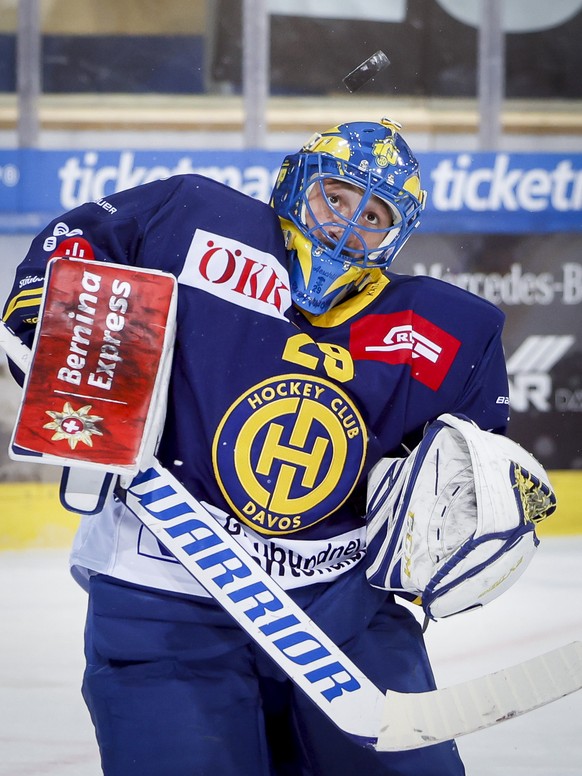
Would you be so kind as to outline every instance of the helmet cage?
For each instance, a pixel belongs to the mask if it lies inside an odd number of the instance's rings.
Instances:
[[[314,251],[349,266],[386,268],[390,265],[418,223],[418,217],[424,203],[404,188],[399,188],[394,182],[395,175],[383,170],[376,172],[364,164],[356,165],[328,153],[297,153],[286,158],[282,171],[285,175],[273,191],[273,203],[278,214],[290,221],[312,242]],[[377,228],[357,222],[372,197],[378,197],[387,205],[392,214],[393,224],[388,230],[382,229],[385,236],[377,248],[369,248],[365,242],[365,235],[378,232]],[[330,179],[343,182],[357,187],[364,192],[355,212],[349,218],[337,211],[329,201],[324,189],[324,182]],[[309,195],[316,184],[320,186],[333,220],[322,223],[317,221],[309,203]],[[348,248],[346,244],[352,237],[357,247]],[[313,226],[307,226],[306,216],[309,212]],[[333,226],[337,237],[332,237],[328,230]]]

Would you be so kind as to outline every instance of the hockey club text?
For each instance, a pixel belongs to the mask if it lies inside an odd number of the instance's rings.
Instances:
[[[354,489],[362,469],[365,453],[366,427],[357,407],[349,396],[328,380],[317,378],[307,379],[301,375],[291,374],[264,381],[252,387],[227,410],[217,430],[213,443],[213,464],[216,478],[225,498],[236,515],[253,530],[265,535],[281,535],[301,530],[333,514]]]

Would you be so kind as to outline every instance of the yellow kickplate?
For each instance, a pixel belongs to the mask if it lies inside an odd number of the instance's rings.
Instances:
[[[78,516],[61,507],[58,494],[59,484],[55,483],[0,483],[0,550],[14,550],[32,548],[66,548],[70,545],[79,521]],[[539,536],[582,534],[582,470],[562,470],[549,472],[550,480],[556,492],[558,504],[556,512],[538,526]]]
[[[59,483],[4,483],[0,485],[0,550],[14,550],[34,548],[62,548],[70,545],[79,521],[79,517],[63,508],[59,500]]]

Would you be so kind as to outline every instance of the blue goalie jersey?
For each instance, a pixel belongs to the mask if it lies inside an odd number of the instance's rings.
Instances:
[[[283,233],[272,208],[204,177],[189,174],[147,184],[77,208],[51,223],[34,241],[19,269],[3,318],[28,345],[32,343],[46,262],[57,247],[74,256],[163,270],[177,276],[179,284],[177,333],[165,427],[158,453],[159,460],[219,519],[269,572],[288,588],[330,580],[362,559],[365,549],[365,485],[368,471],[384,455],[402,456],[419,442],[425,425],[444,412],[463,413],[483,428],[503,432],[507,424],[508,388],[501,339],[504,315],[490,303],[439,280],[380,273],[361,293],[315,318],[291,306]],[[73,548],[72,565],[81,575],[96,571],[150,587],[202,594],[194,581],[155,541],[120,501],[112,500],[99,515],[83,519]]]

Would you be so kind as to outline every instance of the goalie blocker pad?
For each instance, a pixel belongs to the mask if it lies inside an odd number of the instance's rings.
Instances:
[[[110,473],[131,475],[137,473],[143,460],[154,452],[165,411],[165,400],[175,329],[177,279],[166,273],[110,263],[60,257],[49,260],[43,298],[33,348],[32,362],[26,378],[22,400],[8,452],[13,459],[101,470]]]
[[[535,524],[555,511],[556,499],[544,468],[518,444],[505,437],[481,430],[472,421],[446,413],[429,425],[421,442],[407,458],[383,458],[373,469],[368,479],[367,550],[367,578],[373,586],[394,591],[422,605],[427,616],[434,619],[482,606],[501,594],[517,580],[529,563],[539,542],[535,530]]]

